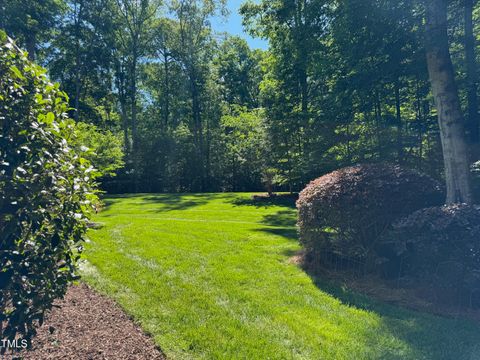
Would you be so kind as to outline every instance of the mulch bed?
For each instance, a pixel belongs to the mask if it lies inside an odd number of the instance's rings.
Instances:
[[[21,359],[36,360],[60,359],[91,360],[120,360],[124,359],[133,360],[160,360],[167,359],[155,345],[152,339],[143,332],[122,309],[111,300],[97,293],[85,284],[70,287],[64,299],[55,303],[61,308],[54,308],[47,316],[45,322],[32,342],[32,349],[19,354]]]

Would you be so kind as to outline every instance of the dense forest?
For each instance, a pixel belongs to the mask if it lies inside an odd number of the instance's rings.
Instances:
[[[240,10],[246,32],[269,41],[269,50],[251,49],[244,39],[213,31],[211,19],[227,15],[226,0],[8,0],[0,5],[0,27],[29,53],[29,57],[47,68],[51,79],[58,82],[69,97],[71,117],[83,128],[84,140],[94,148],[93,163],[105,173],[103,187],[110,192],[161,192],[254,191],[269,188],[296,192],[312,179],[340,167],[363,162],[392,162],[418,169],[440,179],[445,175],[439,129],[427,64],[425,19],[429,4],[443,1],[387,0],[266,0],[245,2]],[[468,141],[469,162],[475,164],[480,148],[478,100],[477,40],[480,35],[480,5],[474,0],[448,1],[448,38]]]

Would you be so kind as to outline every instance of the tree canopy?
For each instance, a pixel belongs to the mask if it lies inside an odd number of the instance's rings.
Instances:
[[[475,1],[418,0],[387,1],[367,0],[277,0],[245,1],[241,8],[245,31],[268,40],[269,50],[252,50],[244,39],[214,32],[211,19],[226,14],[226,2],[222,0],[169,1],[147,0],[52,0],[20,7],[20,2],[11,1],[1,7],[1,26],[47,68],[50,75],[70,95],[71,117],[111,135],[123,147],[125,168],[116,171],[117,177],[103,180],[103,188],[110,191],[176,191],[261,190],[267,173],[278,190],[298,191],[312,179],[338,168],[364,162],[392,162],[420,170],[436,178],[455,182],[459,175],[450,171],[449,163],[465,174],[469,166],[479,160],[478,68],[479,4]],[[451,62],[452,99],[458,97],[455,144],[465,143],[465,151],[453,153],[448,149],[458,149],[458,145],[448,146],[444,116],[435,109],[444,107],[431,62],[427,62],[427,55],[432,53],[428,21],[436,16],[430,9],[443,9],[443,59]],[[452,197],[450,201],[471,201],[464,195]]]

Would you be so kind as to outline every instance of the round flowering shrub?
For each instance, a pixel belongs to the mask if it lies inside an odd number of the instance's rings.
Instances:
[[[386,238],[394,244],[397,254],[402,257],[402,274],[412,285],[432,290],[426,294],[434,295],[436,299],[430,299],[444,302],[461,301],[469,305],[480,306],[480,211],[478,207],[460,204],[445,206],[433,207],[420,210],[396,222]]]
[[[390,252],[379,240],[395,220],[424,207],[441,204],[444,198],[441,185],[431,178],[416,171],[389,164],[366,164],[341,169],[314,180],[301,192],[297,204],[299,212],[298,223],[300,239],[304,246],[313,253],[317,251],[331,252],[341,257],[376,264],[385,260],[386,252]]]
[[[75,136],[73,122],[65,116],[68,106],[66,95],[59,90],[57,85],[50,82],[42,68],[30,62],[25,55],[4,33],[0,31],[0,338],[12,340],[19,336],[28,340],[35,334],[35,326],[43,321],[44,312],[51,307],[54,299],[64,295],[69,282],[76,278],[76,261],[81,250],[81,242],[86,229],[87,215],[92,204],[96,199],[92,177],[96,174],[87,161],[77,155],[68,144]]]

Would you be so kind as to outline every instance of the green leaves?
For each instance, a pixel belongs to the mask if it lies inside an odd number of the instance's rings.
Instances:
[[[68,143],[66,139],[76,140],[65,114],[68,107],[65,94],[59,91],[58,85],[49,82],[43,69],[28,61],[23,53],[8,38],[4,37],[4,42],[0,43],[0,73],[8,74],[0,79],[0,96],[3,100],[0,109],[0,201],[0,318],[6,324],[1,328],[0,339],[14,339],[18,336],[28,339],[35,334],[35,328],[45,311],[50,308],[55,298],[63,296],[70,281],[76,279],[76,256],[86,230],[86,223],[90,208],[96,201],[93,171],[89,161],[80,157]]]
[[[47,125],[52,125],[54,121],[55,117],[55,116],[52,112],[48,112],[46,116],[45,121]]]
[[[16,77],[20,79],[21,80],[25,80],[25,78],[20,71],[16,66],[12,65],[10,68],[10,69]]]
[[[84,158],[80,160],[87,170],[84,171],[92,177],[107,176],[112,177],[116,175],[115,171],[124,166],[123,158],[124,156],[122,139],[108,131],[102,131],[93,125],[80,122],[75,125],[75,131],[76,137],[71,143]]]

